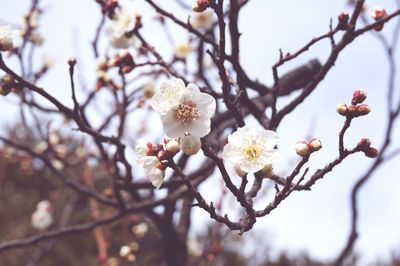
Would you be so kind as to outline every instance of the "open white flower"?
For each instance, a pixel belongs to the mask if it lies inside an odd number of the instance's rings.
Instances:
[[[195,137],[201,138],[210,132],[210,128],[211,122],[210,118],[214,115],[216,107],[216,100],[210,95],[205,93],[201,93],[199,89],[196,85],[191,83],[183,90],[181,84],[184,82],[178,79],[174,81],[181,85],[167,89],[171,95],[167,95],[162,101],[161,108],[158,107],[161,105],[156,106],[158,112],[161,109],[161,118],[163,125],[164,131],[168,137],[175,138],[181,137],[188,133]],[[154,98],[160,102],[161,95],[155,95]]]
[[[12,33],[10,26],[6,25],[0,25],[0,51],[5,51],[10,50],[13,48],[13,44]]]
[[[185,89],[185,85],[182,79],[176,78],[177,79],[172,79],[165,82],[161,85],[160,91],[153,96],[151,100],[151,104],[154,110],[155,110],[161,114],[168,112],[168,110],[180,103],[184,93]]]
[[[134,45],[138,42],[134,37],[126,38],[125,33],[130,31],[134,29],[136,22],[136,18],[137,14],[134,10],[130,10],[126,8],[121,8],[116,10],[115,14],[112,21],[113,23],[107,30],[111,45],[115,48],[119,48],[124,49],[128,48]]]
[[[268,130],[255,130],[245,126],[237,129],[233,134],[228,137],[228,144],[226,144],[223,150],[222,157],[239,165],[242,170],[248,173],[254,173],[263,169],[266,164],[271,164],[273,160],[277,158],[278,153],[275,147],[279,143],[279,138],[276,132]]]

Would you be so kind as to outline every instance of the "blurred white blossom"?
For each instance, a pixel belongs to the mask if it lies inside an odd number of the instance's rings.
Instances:
[[[108,36],[111,44],[114,48],[118,48],[125,49],[133,46],[139,41],[132,37],[127,38],[124,34],[134,29],[136,22],[136,18],[138,15],[135,10],[122,7],[116,10],[112,20],[112,24],[107,30]]]
[[[6,25],[0,25],[0,51],[5,51],[10,50],[13,48],[13,44],[12,33],[10,26]]]
[[[45,230],[50,227],[50,226],[53,222],[53,218],[50,201],[45,200],[38,202],[35,212],[32,214],[31,219],[31,224],[33,228],[40,230]]]

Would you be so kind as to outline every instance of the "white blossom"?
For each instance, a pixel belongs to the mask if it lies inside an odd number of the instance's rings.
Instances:
[[[205,10],[204,12],[198,13],[194,13],[190,18],[190,22],[193,28],[198,29],[206,29],[204,30],[210,29],[213,23],[213,12],[210,10]]]
[[[53,222],[53,216],[51,210],[51,205],[49,201],[47,200],[41,200],[37,205],[35,212],[32,214],[31,219],[31,224],[33,228],[40,230],[46,230]]]
[[[185,42],[178,44],[175,50],[175,56],[180,59],[184,59],[189,54],[190,50],[190,48],[189,43]]]
[[[201,138],[210,132],[210,126],[211,122],[210,118],[214,115],[216,107],[216,101],[211,95],[200,92],[200,91],[196,84],[190,83],[185,89],[183,81],[179,79],[176,79],[163,84],[159,93],[154,96],[152,100],[152,105],[154,109],[160,113],[164,131],[168,137],[175,138],[182,137],[187,133],[196,137]]]
[[[161,114],[165,113],[174,106],[179,105],[180,102],[185,90],[185,85],[182,79],[176,78],[178,79],[172,79],[165,82],[161,85],[160,91],[153,96],[151,100],[151,104],[154,110],[155,110]]]
[[[239,165],[242,170],[248,173],[254,173],[264,168],[266,164],[270,164],[278,157],[278,153],[275,147],[278,144],[279,138],[276,132],[268,130],[255,130],[245,126],[240,128],[228,137],[228,143],[224,146],[222,154],[223,158],[233,162],[234,163]]]
[[[163,182],[165,174],[165,171],[160,169],[156,167],[155,167],[151,169],[153,170],[147,172],[147,176],[150,181],[154,187],[155,187],[158,189],[160,188]]]
[[[131,248],[129,246],[125,245],[121,247],[119,253],[119,254],[121,257],[125,257],[129,255],[130,253],[131,255]]]
[[[139,139],[137,145],[135,146],[135,150],[137,157],[137,163],[142,166],[145,171],[146,176],[150,181],[154,187],[159,188],[164,180],[165,172],[164,170],[159,169],[160,162],[157,156],[149,156],[148,152],[150,151],[151,143],[144,139]]]
[[[5,51],[10,50],[13,48],[13,44],[12,33],[10,26],[6,25],[0,25],[0,51]]]
[[[108,36],[110,40],[111,45],[115,48],[120,48],[125,49],[130,47],[136,44],[137,40],[133,37],[126,38],[125,33],[130,31],[134,29],[136,23],[136,19],[137,15],[136,11],[125,8],[121,8],[116,10],[115,14],[113,17],[112,24],[107,30]]]
[[[151,143],[147,140],[143,138],[139,138],[135,147],[135,151],[137,156],[137,160],[140,165],[143,158],[148,156],[148,152],[150,151]]]
[[[149,228],[148,224],[144,222],[143,222],[139,224],[134,226],[132,229],[132,232],[138,237],[143,237],[147,232]]]
[[[40,201],[37,205],[36,209],[41,211],[43,210],[50,211],[51,209],[51,203],[47,200],[44,200]]]

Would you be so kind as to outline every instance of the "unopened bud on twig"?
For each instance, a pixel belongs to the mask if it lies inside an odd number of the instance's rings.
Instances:
[[[309,155],[311,150],[310,149],[307,142],[303,141],[298,141],[295,147],[296,152],[299,156],[304,157]]]
[[[345,116],[349,113],[349,109],[347,105],[345,103],[341,103],[337,105],[336,109],[337,113],[338,113],[343,116]]]
[[[264,175],[262,176],[265,178],[271,178],[273,175],[273,169],[272,164],[266,164],[261,171],[262,171]]]
[[[356,105],[361,103],[365,100],[367,96],[365,90],[361,89],[357,89],[359,90],[354,91],[352,101],[352,105]]]
[[[180,151],[180,147],[178,142],[177,141],[173,139],[173,140],[168,141],[166,144],[166,150],[171,153],[174,154],[178,153]]]
[[[235,169],[236,174],[240,177],[243,177],[247,175],[247,172],[243,171],[240,166],[241,165],[236,164],[234,169]]]
[[[364,138],[362,139],[358,142],[357,147],[361,150],[366,150],[370,147],[371,143],[371,142],[368,138]]]
[[[371,110],[369,105],[364,104],[360,104],[362,105],[357,106],[357,112],[359,116],[363,116],[369,114]]]
[[[72,57],[68,59],[68,63],[70,67],[76,66],[75,65],[77,62],[76,58]]]
[[[376,158],[379,154],[378,150],[375,148],[371,147],[369,148],[365,151],[364,152],[365,156],[366,156],[370,158]]]
[[[208,6],[209,8],[209,6],[211,2],[211,0],[197,0],[192,6],[192,11],[197,12],[203,12]]]
[[[338,17],[338,23],[337,28],[340,30],[344,30],[348,28],[349,14],[346,12],[344,11],[340,13]]]
[[[322,147],[321,141],[318,139],[314,139],[310,141],[309,144],[309,145],[312,150],[313,151],[317,151],[321,149]]]
[[[380,21],[381,20],[387,16],[387,13],[385,9],[378,7],[373,9],[370,12],[371,17],[376,21]],[[383,29],[384,23],[380,23],[374,27],[375,31],[381,31]]]
[[[201,146],[201,142],[200,138],[192,136],[193,135],[186,135],[182,137],[181,137],[179,141],[181,150],[186,154],[191,155],[195,154],[200,151]]]

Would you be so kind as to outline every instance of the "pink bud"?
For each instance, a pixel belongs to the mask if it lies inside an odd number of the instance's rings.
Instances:
[[[371,17],[376,21],[380,20],[387,16],[387,14],[386,10],[380,7],[375,7],[377,8],[372,9],[370,12]]]
[[[352,101],[352,105],[356,105],[362,103],[366,98],[367,97],[366,94],[365,90],[361,89],[357,89],[359,90],[354,91]]]

